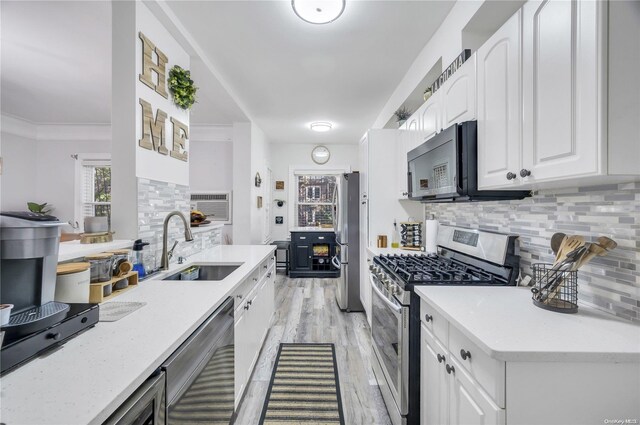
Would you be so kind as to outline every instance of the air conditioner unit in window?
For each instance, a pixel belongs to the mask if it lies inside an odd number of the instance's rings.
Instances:
[[[232,211],[231,192],[199,192],[197,193],[192,193],[190,197],[190,205],[192,209],[198,210],[207,215],[207,219],[219,224],[232,224]]]

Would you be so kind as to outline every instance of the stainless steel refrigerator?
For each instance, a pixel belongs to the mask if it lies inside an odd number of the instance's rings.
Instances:
[[[364,311],[360,298],[360,290],[359,219],[359,173],[346,173],[341,176],[334,192],[333,201],[333,222],[335,227],[337,247],[336,254],[332,259],[334,266],[340,269],[340,276],[336,293],[336,297],[339,308],[348,312],[355,312]]]

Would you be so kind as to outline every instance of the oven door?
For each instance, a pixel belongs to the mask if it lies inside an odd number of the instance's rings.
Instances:
[[[385,391],[384,384],[388,387],[388,392],[392,395],[394,406],[390,406],[389,402],[385,399],[389,412],[394,408],[402,415],[406,415],[408,411],[408,324],[409,308],[401,305],[394,297],[388,295],[388,291],[375,276],[370,275],[372,290],[372,333],[373,347],[385,381],[379,383],[384,396]]]

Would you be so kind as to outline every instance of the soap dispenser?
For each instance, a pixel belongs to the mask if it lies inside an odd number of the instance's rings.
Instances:
[[[147,242],[143,242],[140,238],[134,242],[133,249],[134,259],[133,270],[138,272],[139,279],[146,275],[144,264],[144,247],[150,244]]]

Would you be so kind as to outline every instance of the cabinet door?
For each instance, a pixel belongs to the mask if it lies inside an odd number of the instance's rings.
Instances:
[[[449,378],[445,369],[447,351],[438,343],[430,332],[423,326],[421,326],[421,354],[420,387],[420,425],[439,425],[448,423],[448,416]]]
[[[522,9],[523,17],[523,102],[524,108],[523,139],[523,168],[532,174],[525,180],[531,182],[597,174],[600,170],[602,134],[603,93],[601,80],[604,76],[602,38],[603,27],[602,18],[607,2],[550,0],[544,1],[535,0],[525,3]]]
[[[478,134],[478,184],[480,189],[495,188],[506,188],[520,184],[520,178],[507,179],[507,173],[518,173],[520,168],[522,138],[521,137],[522,109],[521,90],[521,11],[517,11],[477,52]]]
[[[413,114],[409,119],[407,123],[407,130],[408,134],[406,150],[409,151],[420,145],[422,140],[421,133],[421,126],[419,120],[419,114]]]
[[[442,85],[439,91],[441,91],[442,109],[442,127],[445,129],[454,124],[462,122],[476,119],[476,55],[474,54]]]
[[[477,383],[472,380],[458,363],[451,356],[447,360],[449,366],[455,368],[450,372],[449,403],[450,425],[504,425],[505,421],[505,411],[497,406],[484,392]]]
[[[430,97],[424,105],[424,107],[421,111],[422,141],[426,141],[435,135],[442,129],[441,114],[441,108],[442,106],[440,101],[442,92],[439,90]]]
[[[368,219],[368,152],[369,142],[366,137],[361,140],[359,148],[360,182],[360,190],[359,217],[360,221],[359,236],[359,245],[360,259],[369,258],[367,249],[369,228]],[[371,262],[360,261],[360,298],[370,325],[371,327],[371,292],[368,275],[368,267]]]
[[[295,270],[310,270],[310,249],[308,245],[300,245],[296,244],[294,252]]]
[[[246,310],[244,308],[245,302],[243,302],[241,308],[235,312],[234,340],[235,346],[235,352],[234,356],[235,362],[234,368],[235,374],[235,406],[237,407],[246,384],[248,370],[250,366],[251,360],[249,355],[250,339],[250,326],[247,320]]]
[[[407,170],[407,148],[408,140],[412,135],[407,131],[399,131],[397,143],[398,147],[396,151],[397,173],[396,177],[397,181],[397,190],[399,199],[407,199],[408,195]]]

